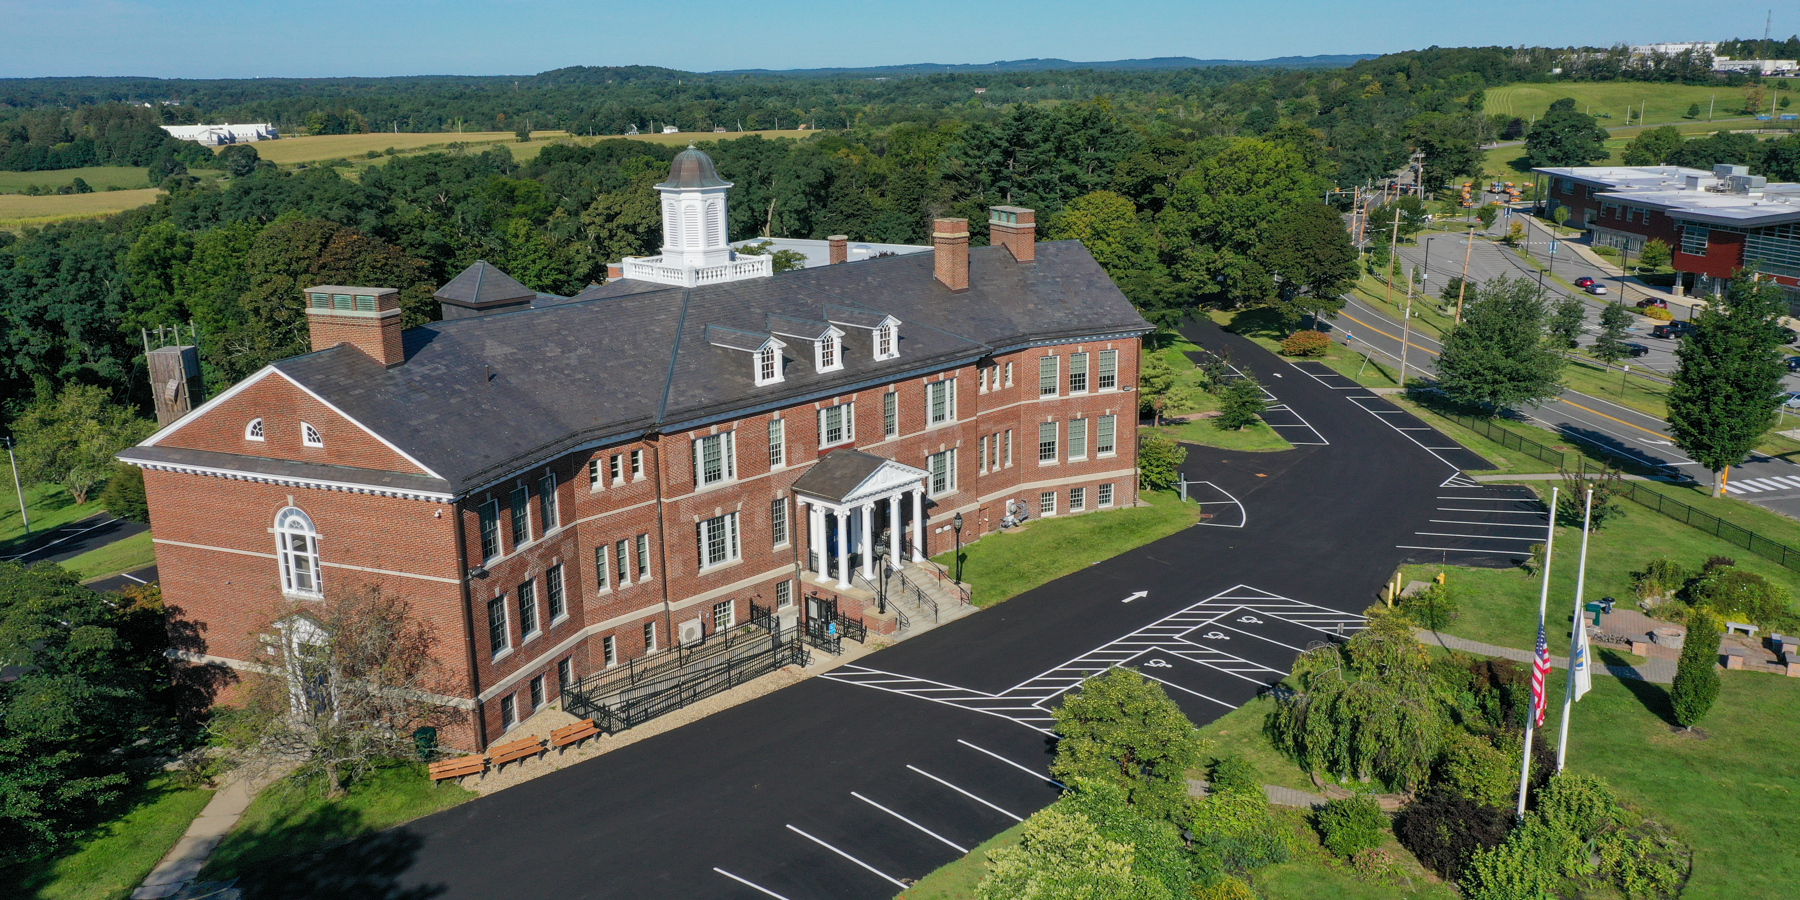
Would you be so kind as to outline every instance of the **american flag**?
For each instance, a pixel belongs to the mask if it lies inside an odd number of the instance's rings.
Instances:
[[[1545,681],[1551,666],[1551,662],[1547,647],[1547,637],[1544,623],[1541,619],[1534,655],[1531,679],[1531,688],[1533,707],[1535,714],[1534,726],[1541,727],[1544,723],[1547,710],[1545,691]]]

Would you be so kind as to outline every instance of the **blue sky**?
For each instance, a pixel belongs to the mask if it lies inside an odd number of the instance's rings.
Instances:
[[[691,70],[883,65],[918,62],[973,63],[1033,57],[1098,60],[1160,56],[1249,59],[1331,53],[1384,52],[1435,45],[1588,44],[1761,36],[1766,4],[1699,5],[1671,0],[1518,0],[1503,4],[1408,0],[1288,0],[1180,2],[1176,0],[907,0],[796,0],[756,3],[703,0],[621,3],[604,0],[308,0],[0,0],[0,76],[117,75],[220,77],[440,74],[530,74],[563,66],[644,64]],[[1774,24],[1777,37],[1800,31],[1800,8],[1789,4]]]

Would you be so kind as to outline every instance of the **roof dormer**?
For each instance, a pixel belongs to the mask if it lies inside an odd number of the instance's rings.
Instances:
[[[844,367],[842,342],[845,332],[827,321],[805,319],[771,314],[767,318],[769,328],[772,333],[807,341],[813,344],[815,356],[815,370],[821,373],[840,370]]]
[[[870,331],[873,360],[880,361],[894,359],[899,356],[899,340],[898,329],[901,321],[891,315],[879,312],[827,305],[825,312],[827,320],[833,325],[864,329]]]
[[[782,350],[787,345],[774,336],[725,327],[709,325],[706,329],[706,339],[710,345],[750,354],[752,361],[752,374],[755,385],[760,387],[784,382]]]

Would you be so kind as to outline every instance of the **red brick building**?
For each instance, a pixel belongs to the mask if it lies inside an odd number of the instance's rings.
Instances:
[[[442,700],[473,712],[471,734],[445,736],[452,744],[485,745],[559,694],[559,685],[746,621],[752,601],[792,622],[812,589],[865,597],[879,543],[908,568],[951,544],[945,525],[960,512],[966,541],[999,527],[1010,506],[1038,517],[1078,514],[1136,503],[1136,374],[1145,323],[1079,242],[1035,242],[1030,210],[994,210],[995,247],[968,248],[966,221],[939,220],[932,251],[689,287],[622,278],[569,299],[535,294],[482,262],[442,290],[446,320],[402,332],[393,289],[323,285],[304,292],[314,352],[270,365],[119,456],[144,469],[164,597],[197,642],[187,659],[245,669],[259,657],[258,628],[277,605],[374,584],[404,595],[438,634],[442,663],[458,687]]]

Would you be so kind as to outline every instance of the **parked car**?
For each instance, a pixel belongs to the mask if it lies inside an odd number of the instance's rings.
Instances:
[[[1800,372],[1800,356],[1791,356],[1787,358],[1787,368],[1790,373]]]
[[[1623,342],[1623,346],[1629,351],[1630,356],[1634,358],[1647,355],[1651,349],[1648,346],[1633,342]]]
[[[1602,284],[1590,280],[1590,284],[1583,286],[1587,293],[1594,295],[1606,295],[1608,292],[1606,287]]]
[[[1691,322],[1677,321],[1657,325],[1652,328],[1651,333],[1653,337],[1659,338],[1670,339],[1684,336],[1693,332],[1694,328]]]
[[[1783,330],[1784,335],[1782,344],[1794,344],[1796,339],[1800,339],[1800,334],[1793,329],[1784,327]]]
[[[1783,401],[1783,405],[1792,410],[1800,410],[1800,391],[1790,391],[1780,395]]]
[[[1595,283],[1595,278],[1585,276],[1577,279],[1573,282],[1576,287],[1586,289]]]
[[[1640,309],[1657,308],[1666,310],[1668,307],[1666,300],[1651,298],[1638,301],[1636,307]]]

